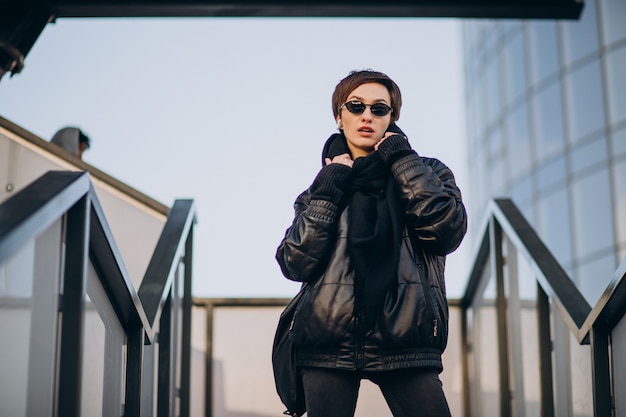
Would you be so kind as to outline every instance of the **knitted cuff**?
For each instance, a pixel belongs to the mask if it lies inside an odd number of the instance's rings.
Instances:
[[[401,158],[416,152],[411,147],[408,141],[404,136],[398,135],[393,135],[383,141],[378,148],[378,151],[381,157],[387,166],[391,166],[395,162]]]
[[[312,199],[321,199],[330,201],[339,204],[344,194],[344,190],[349,183],[350,176],[352,171],[350,167],[339,163],[334,163],[324,166],[319,172],[310,188],[311,195]]]

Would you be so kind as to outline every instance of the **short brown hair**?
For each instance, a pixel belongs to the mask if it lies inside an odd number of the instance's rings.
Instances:
[[[397,84],[390,78],[386,74],[368,69],[367,70],[353,71],[338,83],[332,95],[332,103],[333,115],[336,119],[339,113],[339,109],[345,102],[350,93],[362,84],[371,83],[379,83],[386,87],[390,94],[392,111],[391,116],[391,122],[393,123],[399,119],[402,102],[401,92]]]

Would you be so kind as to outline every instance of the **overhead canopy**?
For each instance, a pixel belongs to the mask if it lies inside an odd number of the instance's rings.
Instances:
[[[270,1],[256,0],[186,0],[182,1],[170,0],[0,0],[0,78],[7,72],[14,74],[22,70],[25,57],[47,24],[59,18],[94,17],[307,17],[428,17],[526,19],[579,19],[584,2],[575,0],[361,0],[274,0]]]

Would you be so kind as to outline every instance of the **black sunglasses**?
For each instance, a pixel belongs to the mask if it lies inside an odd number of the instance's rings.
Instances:
[[[368,105],[372,114],[376,116],[384,116],[388,114],[392,111],[392,108],[384,103],[365,104],[359,101],[348,101],[339,108],[339,112],[344,107],[351,113],[357,115],[362,114],[365,110]]]

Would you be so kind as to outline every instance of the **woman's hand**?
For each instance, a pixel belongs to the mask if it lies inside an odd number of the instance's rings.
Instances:
[[[332,163],[337,163],[345,165],[349,167],[352,167],[354,162],[350,157],[349,153],[345,153],[335,156],[332,160],[329,158],[325,158],[325,162],[327,166],[328,165]]]
[[[394,132],[389,131],[387,132],[386,132],[382,139],[374,145],[374,150],[377,151],[381,143],[386,139],[391,136],[399,134]]]

